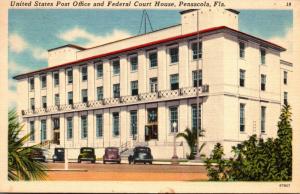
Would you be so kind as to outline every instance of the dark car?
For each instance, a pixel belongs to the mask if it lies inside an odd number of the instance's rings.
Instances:
[[[42,149],[40,148],[33,148],[30,154],[29,155],[30,160],[37,161],[46,162],[46,158],[44,154]]]
[[[54,150],[54,154],[52,158],[53,158],[53,162],[60,161],[64,161],[65,159],[65,149],[63,148],[55,148]]]
[[[133,151],[133,154],[129,155],[128,160],[129,164],[134,163],[132,164],[138,163],[142,163],[146,164],[147,163],[152,164],[153,158],[152,154],[151,153],[151,149],[149,147],[139,146],[140,147],[135,147]]]
[[[121,162],[121,158],[119,152],[119,148],[115,147],[107,147],[106,149],[105,147],[105,152],[103,156],[103,163],[105,164],[107,162],[115,162],[120,164]]]
[[[96,159],[95,151],[94,148],[88,147],[84,147],[80,148],[80,153],[78,157],[78,163],[81,163],[81,161],[91,161],[91,163],[95,163]]]

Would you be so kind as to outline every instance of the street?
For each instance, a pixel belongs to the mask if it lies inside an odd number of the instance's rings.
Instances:
[[[137,164],[133,165],[125,164],[92,164],[88,162],[84,163],[69,163],[69,170],[67,171],[64,170],[64,163],[47,163],[48,169],[47,173],[48,175],[47,180],[84,180],[89,181],[93,180],[112,181],[188,181],[203,180],[207,180],[206,171],[205,166],[193,165],[178,165],[156,164],[151,165]]]

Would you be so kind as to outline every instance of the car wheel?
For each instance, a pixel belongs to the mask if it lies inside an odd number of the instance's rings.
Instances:
[[[81,160],[78,160],[78,163],[81,163]]]
[[[105,160],[104,162],[103,160],[103,164],[106,164]]]
[[[152,165],[152,162],[149,162],[150,165]]]
[[[146,162],[143,163],[146,164]]]
[[[119,164],[122,162],[120,161],[116,162]]]

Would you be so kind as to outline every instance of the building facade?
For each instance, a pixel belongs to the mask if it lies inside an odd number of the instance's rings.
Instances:
[[[263,137],[275,137],[277,131],[276,127],[282,104],[288,101],[289,76],[292,72],[292,63],[280,59],[280,53],[286,51],[281,46],[239,31],[238,26],[238,12],[230,9],[226,10],[189,10],[181,12],[181,24],[87,49],[72,44],[48,50],[48,67],[31,72],[15,76],[18,81],[17,89],[18,95],[18,110],[25,125],[25,133],[32,132],[29,145],[44,142],[50,143],[50,150],[54,147],[68,147],[70,158],[76,158],[80,147],[88,146],[96,148],[96,155],[101,157],[105,147],[116,146],[124,150],[141,143],[150,146],[153,152],[154,158],[171,158],[173,154],[173,140],[176,132],[182,132],[187,128],[194,129],[197,125],[197,95],[199,100],[199,125],[204,131],[204,136],[199,138],[200,143],[206,142],[203,153],[208,155],[216,142],[223,143],[226,155],[230,155],[231,146],[246,139],[253,134]],[[176,143],[178,156],[185,157],[189,150],[184,140],[179,138]],[[175,121],[177,128],[172,127]]]

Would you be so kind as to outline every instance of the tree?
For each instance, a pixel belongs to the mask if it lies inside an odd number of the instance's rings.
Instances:
[[[45,171],[46,167],[44,164],[38,161],[34,161],[30,160],[29,156],[33,149],[37,148],[40,145],[36,145],[28,147],[23,147],[28,140],[31,134],[27,134],[21,138],[21,131],[23,126],[20,125],[16,111],[14,109],[9,111],[8,116],[8,124],[9,122],[8,129],[8,179],[13,181],[20,180],[38,180],[45,179],[46,175]]]
[[[252,135],[249,139],[237,145],[232,147],[232,152],[234,153],[234,157],[226,161],[223,157],[223,148],[221,144],[216,144],[210,157],[206,159],[207,170],[209,179],[214,181],[219,180],[257,181],[286,181],[292,179],[292,134],[290,105],[284,105],[281,111],[280,119],[278,123],[277,138],[273,139],[269,137],[265,142],[262,138],[258,139],[256,135]],[[215,163],[215,165],[211,164]]]
[[[291,115],[292,117],[291,109],[290,105],[284,105],[281,112],[280,119],[277,125],[278,127],[276,143],[278,146],[279,156],[281,156],[277,159],[278,161],[278,168],[282,169],[280,173],[284,180],[291,180],[292,176],[292,133],[291,120],[292,122]]]
[[[186,128],[184,132],[180,133],[178,133],[176,137],[183,137],[186,141],[190,149],[190,154],[188,155],[187,156],[188,159],[194,159],[195,157],[197,146],[197,134],[196,130],[191,130],[188,128]],[[204,143],[200,146],[199,151],[200,153],[201,151],[205,145],[205,143]],[[203,133],[203,129],[202,131],[201,129],[199,137],[204,136]]]

